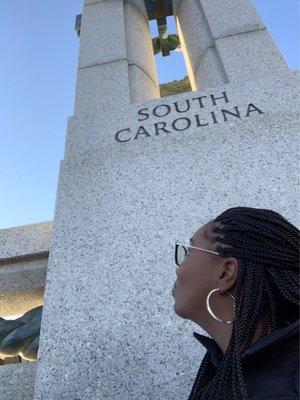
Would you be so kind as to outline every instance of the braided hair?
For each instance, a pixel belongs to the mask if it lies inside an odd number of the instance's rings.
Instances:
[[[233,399],[240,400],[249,400],[244,380],[242,365],[243,352],[251,346],[259,321],[263,319],[262,331],[261,336],[288,325],[299,319],[299,230],[279,214],[270,210],[245,207],[235,207],[225,211],[213,220],[213,234],[210,240],[217,246],[216,250],[221,256],[226,257],[232,256],[238,258],[239,268],[235,289],[235,312],[232,333],[229,344],[220,364],[217,368],[210,363],[210,357],[207,350],[201,364],[188,400],[227,400],[231,391]]]

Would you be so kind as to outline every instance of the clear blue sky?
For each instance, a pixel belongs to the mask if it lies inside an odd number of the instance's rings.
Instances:
[[[1,0],[0,47],[1,54],[0,73],[0,199],[0,228],[4,228],[49,220],[53,219],[59,164],[63,157],[67,117],[73,114],[73,108],[78,48],[78,39],[74,31],[74,23],[75,15],[81,12],[83,0]],[[300,0],[254,0],[257,9],[282,53],[292,69],[300,69],[299,22]],[[162,57],[158,57],[160,82],[181,78],[184,74],[184,66],[179,54],[175,52],[173,58],[164,58],[164,64],[160,65]],[[172,77],[168,63],[172,65]],[[174,67],[174,57],[178,58]]]

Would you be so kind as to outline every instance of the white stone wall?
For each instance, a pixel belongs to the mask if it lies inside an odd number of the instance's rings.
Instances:
[[[50,253],[35,395],[35,400],[58,398],[62,400],[100,398],[138,400],[187,398],[204,352],[192,335],[193,331],[201,332],[201,328],[174,315],[171,289],[175,278],[174,241],[188,237],[203,224],[229,207],[248,206],[274,209],[297,225],[297,151],[295,145],[299,129],[297,90],[299,83],[296,74],[290,73],[269,78],[219,86],[162,99],[136,103],[121,109],[117,107],[101,114],[75,116],[69,120],[65,157],[61,164],[54,225],[53,245]],[[177,112],[186,108],[189,101],[190,109],[184,112]]]
[[[49,258],[34,400],[73,399],[175,400],[187,398],[204,352],[192,335],[193,330],[202,331],[199,327],[174,315],[171,289],[175,279],[174,246],[175,240],[187,238],[203,224],[229,207],[246,206],[272,209],[281,213],[293,223],[298,224],[296,187],[297,179],[297,153],[295,145],[299,127],[298,75],[289,71],[250,3],[237,0],[233,3],[218,1],[183,0],[174,3],[185,48],[185,54],[194,91],[158,100],[151,88],[156,79],[144,15],[140,2],[111,1],[86,1],[83,22],[75,114],[69,120],[64,159],[61,163],[56,205],[52,246]],[[106,9],[115,17],[116,25],[101,45],[104,53],[99,60],[99,40],[105,36],[97,23],[104,18]],[[157,99],[143,98],[142,94],[152,93]],[[82,59],[91,59],[83,66]],[[138,32],[142,33],[143,41],[139,40]]]
[[[0,317],[4,318],[9,317],[22,315],[31,309],[43,304],[44,300],[44,290],[46,279],[46,275],[49,249],[51,245],[52,227],[52,222],[48,221],[35,224],[31,224],[17,227],[0,230]]]
[[[32,400],[34,393],[33,394],[36,369],[36,363],[20,363],[18,364],[12,364],[8,365],[0,366],[0,386],[1,400]]]
[[[52,221],[47,221],[34,224],[30,224],[12,228],[2,229],[0,231],[0,263],[2,264],[6,262],[22,260],[35,257],[45,257],[49,251],[52,232]]]

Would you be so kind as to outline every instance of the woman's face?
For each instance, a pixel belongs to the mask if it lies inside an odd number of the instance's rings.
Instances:
[[[177,267],[176,272],[177,278],[174,284],[175,289],[173,290],[174,302],[174,310],[176,314],[183,318],[205,322],[208,317],[206,307],[206,298],[209,291],[218,287],[218,280],[221,274],[222,260],[219,256],[200,250],[188,248],[188,252],[181,266]],[[204,249],[215,251],[217,246],[208,238],[216,235],[212,233],[213,222],[210,221],[194,233],[190,244],[196,247],[200,247]]]

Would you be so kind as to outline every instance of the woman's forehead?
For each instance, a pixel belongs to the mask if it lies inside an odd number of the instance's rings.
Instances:
[[[209,237],[213,232],[213,220],[209,221],[198,229],[193,235],[192,238],[195,244],[197,241],[197,243],[205,241],[209,241]]]

